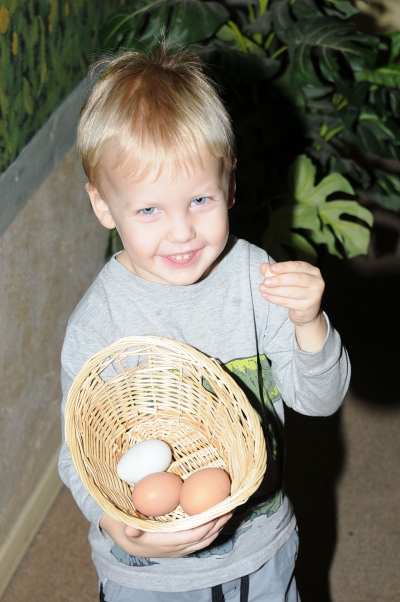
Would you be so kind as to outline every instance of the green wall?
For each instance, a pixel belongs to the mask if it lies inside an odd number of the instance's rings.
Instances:
[[[0,174],[10,164],[57,107],[80,81],[98,52],[97,39],[98,31],[107,16],[126,4],[124,0],[0,0]]]

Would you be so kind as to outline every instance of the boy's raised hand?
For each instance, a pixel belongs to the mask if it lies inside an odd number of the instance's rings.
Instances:
[[[226,514],[203,525],[191,529],[178,532],[145,532],[120,522],[105,513],[100,519],[100,526],[113,540],[124,551],[134,556],[159,558],[164,557],[180,557],[204,548],[211,544],[233,514]]]
[[[290,320],[296,325],[296,338],[300,348],[307,352],[314,352],[319,350],[325,341],[327,330],[327,325],[320,309],[321,301],[325,285],[319,269],[305,262],[297,261],[290,261],[271,264],[265,263],[261,265],[260,270],[264,277],[260,287],[261,296],[270,302],[288,308]]]

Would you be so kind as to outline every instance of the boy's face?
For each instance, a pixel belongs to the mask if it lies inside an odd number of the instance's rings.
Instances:
[[[108,228],[118,227],[125,249],[118,258],[121,263],[139,277],[157,283],[176,285],[187,285],[192,284],[207,276],[215,266],[226,244],[228,236],[228,209],[233,205],[235,188],[233,176],[228,199],[226,189],[226,178],[221,172],[220,161],[207,155],[203,159],[203,165],[197,164],[186,171],[184,167],[176,169],[175,173],[162,173],[156,178],[153,172],[139,181],[127,177],[122,168],[105,169],[101,193],[89,183],[87,189],[94,210],[101,223]]]

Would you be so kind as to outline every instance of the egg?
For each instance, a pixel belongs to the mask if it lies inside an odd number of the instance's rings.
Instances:
[[[155,517],[162,516],[169,513],[178,506],[182,484],[181,480],[176,474],[165,472],[160,472],[147,475],[143,478],[134,486],[132,494],[132,501],[136,509],[142,514],[149,517]]]
[[[231,487],[229,475],[223,470],[219,468],[205,468],[194,472],[185,480],[182,486],[180,498],[180,503],[184,511],[189,515],[197,514],[207,510],[227,498],[230,494]]]
[[[126,452],[120,459],[117,465],[117,473],[120,479],[129,483],[136,483],[144,477],[150,474],[165,471],[169,467],[172,457],[172,453],[170,447],[163,441],[155,439],[148,439],[135,445]]]

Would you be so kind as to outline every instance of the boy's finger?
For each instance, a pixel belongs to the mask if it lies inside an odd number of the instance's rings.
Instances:
[[[306,262],[302,261],[286,261],[272,264],[269,266],[269,270],[271,273],[271,275],[276,274],[288,272],[298,273],[301,272],[314,275],[320,275],[320,270],[316,267]]]
[[[127,525],[125,527],[125,535],[127,535],[129,537],[139,537],[142,533],[143,535],[143,531],[134,527]]]
[[[212,531],[215,527],[217,520],[217,518],[202,525],[186,530],[176,532],[170,535],[176,545],[181,546],[185,546],[189,544],[195,544],[199,542],[208,537]]]
[[[273,275],[271,271],[270,270],[271,264],[266,263],[262,263],[260,267],[260,271],[264,278],[268,277],[270,274],[271,276]]]
[[[218,517],[216,525],[218,529],[219,528],[223,526],[232,518],[233,514],[233,512],[230,512]]]
[[[274,297],[290,301],[303,301],[308,302],[313,301],[314,297],[309,294],[309,289],[305,287],[304,288],[297,286],[289,287],[291,286],[283,286],[274,288],[273,286],[269,287],[266,287],[262,285],[260,289],[262,296]]]
[[[224,515],[206,523],[198,527],[194,528],[190,530],[191,534],[191,538],[192,543],[201,542],[218,533],[228,521],[231,517],[233,513],[229,513]]]
[[[324,286],[323,280],[307,274],[301,273],[288,273],[266,278],[259,286],[259,290],[262,292],[268,292],[270,291],[276,293],[278,289],[288,296],[292,296],[292,291],[298,290],[299,292],[295,293],[296,297],[301,292],[308,297],[314,293],[317,294],[322,293]]]
[[[195,544],[186,550],[185,549],[185,554],[192,553],[196,551],[198,551],[207,547],[218,537],[219,533],[219,532],[216,533],[211,535],[207,538]]]
[[[204,525],[203,526],[203,527],[207,527],[207,529],[203,536],[203,538],[209,536],[213,533],[218,532],[228,521],[231,517],[233,513],[228,513],[209,522]]]
[[[269,301],[274,304],[279,306],[298,311],[303,311],[307,310],[310,306],[309,300],[297,299],[292,299],[287,297],[283,297],[275,295],[265,294],[263,292],[262,296]]]
[[[202,538],[192,542],[192,545],[188,546],[186,553],[194,552],[208,546],[216,539],[226,523],[232,516],[232,512],[210,522],[205,525],[212,527],[204,535]]]

